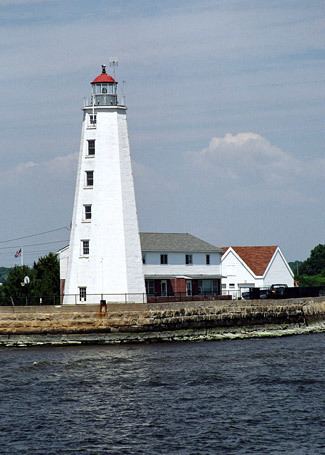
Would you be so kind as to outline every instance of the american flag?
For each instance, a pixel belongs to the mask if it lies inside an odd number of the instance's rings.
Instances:
[[[16,258],[20,257],[22,253],[22,249],[20,247],[20,249],[16,251],[15,256],[14,254],[15,258]]]

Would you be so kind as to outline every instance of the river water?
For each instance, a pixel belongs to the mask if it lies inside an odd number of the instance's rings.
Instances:
[[[325,454],[325,334],[281,338],[191,343],[77,347],[0,348],[1,415],[0,432],[0,454],[41,455],[64,454],[151,454]]]

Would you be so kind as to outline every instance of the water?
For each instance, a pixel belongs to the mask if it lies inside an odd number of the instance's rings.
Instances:
[[[0,429],[0,453],[44,455],[61,454],[249,454],[325,454],[324,428],[325,418],[325,334],[296,337],[215,342],[83,347],[0,349],[1,418]]]

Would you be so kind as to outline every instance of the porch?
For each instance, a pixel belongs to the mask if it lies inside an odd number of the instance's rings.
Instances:
[[[202,278],[190,276],[177,276],[173,277],[167,276],[162,276],[158,277],[145,277],[145,282],[147,298],[147,302],[177,301],[191,300],[211,300],[221,295],[221,277],[216,277]]]

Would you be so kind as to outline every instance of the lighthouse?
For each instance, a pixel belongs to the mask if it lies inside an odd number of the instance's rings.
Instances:
[[[117,80],[108,74],[103,64],[101,73],[91,83],[92,95],[83,108],[81,139],[70,240],[68,251],[67,270],[63,303],[98,303],[102,300],[117,302],[143,302],[145,298],[145,289],[137,215],[127,127],[126,106],[119,103],[117,92]]]

